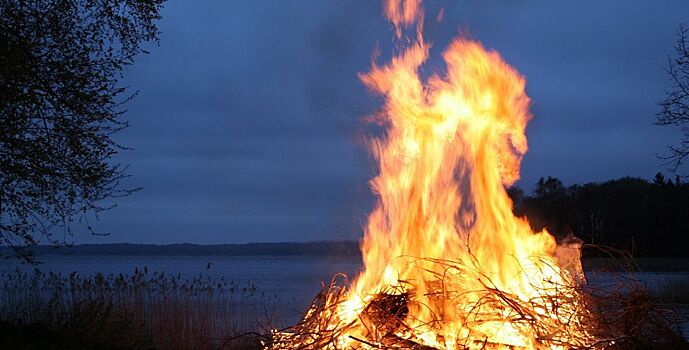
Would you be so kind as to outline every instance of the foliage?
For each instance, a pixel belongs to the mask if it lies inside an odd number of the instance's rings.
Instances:
[[[572,233],[591,244],[601,245],[628,250],[639,256],[688,257],[689,253],[686,248],[675,243],[684,240],[689,228],[689,223],[686,219],[686,211],[689,206],[689,183],[683,182],[677,176],[672,182],[659,173],[653,182],[638,178],[627,177],[600,183],[577,184],[567,187],[558,179],[549,177],[538,182],[532,195],[526,196],[519,190],[510,190],[517,215],[525,215],[535,230],[546,228],[558,237]]]
[[[683,135],[678,145],[668,145],[669,150],[668,154],[661,156],[675,171],[681,166],[684,161],[689,155],[689,28],[681,24],[677,31],[677,37],[674,56],[669,57],[666,69],[672,87],[666,93],[666,97],[658,103],[660,110],[656,115],[655,123],[658,125],[669,125],[678,127],[681,131]]]
[[[103,205],[103,200],[131,193],[135,189],[121,189],[119,183],[126,175],[126,167],[109,161],[122,147],[113,140],[113,135],[127,126],[127,122],[122,120],[122,104],[134,95],[118,84],[123,71],[143,49],[142,42],[157,41],[159,33],[154,22],[159,19],[163,0],[66,0],[62,1],[34,0],[0,0],[0,245],[14,247],[17,253],[27,256],[28,250],[22,248],[33,245],[44,237],[51,244],[65,243],[74,219],[85,220],[89,229],[87,214],[97,214],[113,205]]]

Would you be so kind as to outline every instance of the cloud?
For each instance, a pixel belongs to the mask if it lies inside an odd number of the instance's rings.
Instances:
[[[356,75],[370,67],[371,51],[380,46],[383,61],[391,51],[389,26],[380,15],[380,4],[374,1],[342,1],[270,2],[248,1],[224,2],[168,2],[163,13],[161,42],[128,69],[126,83],[141,92],[127,107],[132,127],[119,135],[118,141],[137,150],[122,153],[118,159],[131,165],[128,184],[145,187],[143,191],[120,200],[120,207],[104,215],[99,228],[114,234],[106,239],[77,236],[76,241],[189,242],[205,243],[337,239],[356,239],[373,201],[367,182],[374,172],[364,149],[356,142],[361,117],[373,112],[380,101],[365,90]],[[444,22],[426,21],[426,30],[436,56],[425,69],[432,69],[440,60],[436,57],[459,31],[466,32],[498,51],[526,77],[535,117],[527,132],[531,149],[524,161],[522,186],[529,190],[540,176],[555,175],[570,183],[602,180],[627,175],[650,177],[662,168],[654,155],[662,150],[674,133],[651,125],[656,100],[660,98],[666,82],[662,68],[674,42],[674,29],[689,10],[689,4],[682,1],[665,2],[662,7],[647,1],[628,1],[623,5],[590,1],[572,3],[525,1],[476,2],[472,1],[446,2]],[[434,18],[440,6],[428,3],[428,14]]]

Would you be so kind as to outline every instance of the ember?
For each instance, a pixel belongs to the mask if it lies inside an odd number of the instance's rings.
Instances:
[[[337,282],[318,296],[299,324],[287,330],[274,333],[270,349],[560,349],[587,347],[598,341],[586,328],[592,323],[579,282],[584,280],[580,262],[580,241],[570,240],[561,248],[547,231],[533,232],[525,219],[514,216],[505,188],[518,180],[521,159],[527,150],[525,128],[531,116],[528,110],[529,100],[524,91],[525,80],[495,52],[486,50],[479,42],[458,38],[442,54],[448,71],[423,80],[417,72],[428,58],[430,45],[422,37],[423,9],[419,0],[386,0],[384,7],[385,16],[394,24],[396,36],[403,48],[389,63],[361,75],[361,79],[369,89],[385,97],[385,106],[377,118],[387,128],[384,136],[371,142],[372,153],[378,162],[380,174],[371,181],[374,192],[379,195],[378,205],[369,217],[361,249],[365,268],[352,284]],[[416,35],[404,36],[410,28]]]

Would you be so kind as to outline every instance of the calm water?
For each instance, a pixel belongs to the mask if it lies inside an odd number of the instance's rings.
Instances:
[[[44,272],[54,272],[66,275],[72,272],[76,272],[83,276],[99,273],[108,274],[131,274],[137,269],[148,268],[149,272],[158,271],[180,275],[184,278],[192,278],[199,275],[210,277],[214,279],[222,277],[241,285],[250,282],[255,284],[259,292],[275,297],[281,306],[280,315],[286,319],[282,321],[291,323],[297,321],[299,316],[310,304],[313,299],[320,290],[323,283],[328,284],[336,273],[343,273],[354,277],[361,265],[359,258],[353,257],[275,256],[255,256],[247,257],[225,256],[71,256],[53,255],[40,258],[42,263],[37,267]],[[0,270],[12,271],[18,268],[29,272],[33,267],[5,261],[0,266]]]
[[[328,284],[336,273],[344,273],[353,278],[362,266],[358,257],[274,256],[254,256],[246,257],[224,256],[65,256],[55,255],[41,258],[40,269],[45,272],[51,271],[66,274],[76,272],[82,275],[92,275],[97,273],[112,274],[130,274],[136,269],[147,267],[149,271],[161,271],[176,274],[189,278],[200,275],[216,278],[223,277],[241,284],[251,282],[255,284],[259,292],[275,296],[283,309],[280,313],[286,323],[294,323],[320,290],[323,283]],[[657,290],[674,283],[689,283],[689,271],[682,272],[643,272],[636,275],[650,290]],[[602,285],[612,282],[610,274],[588,271],[587,276],[592,285]],[[3,261],[0,270],[31,269],[31,267],[13,262]],[[685,320],[689,321],[689,305],[679,308],[680,315]],[[689,322],[684,327],[685,335],[689,336]]]

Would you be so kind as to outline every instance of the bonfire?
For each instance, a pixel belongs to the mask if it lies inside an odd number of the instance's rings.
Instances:
[[[419,0],[386,0],[383,13],[392,23],[399,49],[388,64],[373,64],[372,70],[359,76],[365,86],[385,99],[384,106],[373,118],[384,127],[383,136],[370,140],[370,149],[378,164],[379,174],[371,180],[371,186],[379,201],[369,217],[361,247],[364,268],[354,281],[340,275],[318,296],[297,325],[274,333],[266,346],[273,349],[559,349],[584,348],[613,343],[603,341],[591,333],[596,321],[588,307],[582,285],[585,281],[580,260],[581,241],[570,239],[558,244],[549,231],[534,232],[525,218],[515,216],[505,188],[518,181],[521,160],[527,150],[526,126],[531,118],[524,77],[504,61],[497,52],[485,49],[479,42],[458,37],[443,52],[445,71],[423,78],[418,71],[429,57],[430,44],[422,36],[424,10]]]

